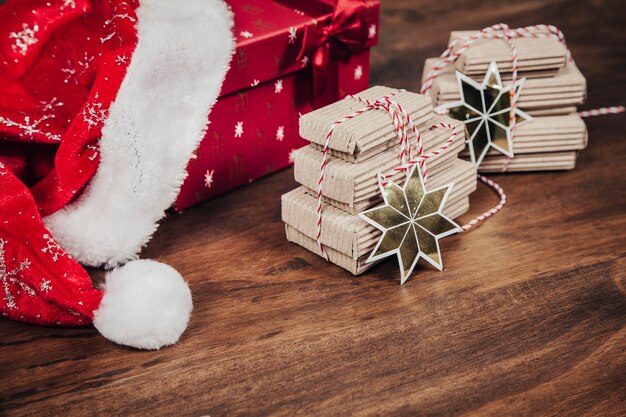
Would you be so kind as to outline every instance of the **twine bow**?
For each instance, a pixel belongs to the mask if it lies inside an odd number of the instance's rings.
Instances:
[[[566,57],[568,62],[573,62],[573,57],[566,43],[564,35],[556,26],[542,24],[513,29],[503,23],[498,23],[469,36],[456,38],[441,55],[431,70],[427,75],[419,93],[429,95],[434,81],[442,72],[445,68],[453,63],[468,50],[472,43],[479,39],[501,39],[505,41],[512,53],[512,82],[514,86],[518,79],[518,51],[511,39],[518,38],[552,38],[557,40],[566,48]],[[464,232],[498,212],[506,203],[506,196],[503,190],[498,184],[482,175],[478,175],[478,179],[492,188],[498,193],[500,200],[496,206],[478,216],[462,227]],[[577,113],[583,118],[600,115],[617,114],[625,111],[624,106],[615,106],[583,111]],[[515,113],[518,97],[512,88],[511,93],[511,103],[510,122],[513,141],[515,137],[515,126],[516,120]],[[508,158],[503,167],[502,172],[506,172],[511,158]]]
[[[323,154],[317,193],[317,228],[316,241],[321,252],[325,256],[327,261],[331,261],[325,249],[321,239],[323,204],[323,184],[331,138],[336,127],[341,124],[371,110],[383,110],[387,112],[392,120],[395,133],[399,141],[400,149],[399,157],[401,164],[389,173],[382,175],[382,187],[386,186],[389,179],[397,172],[408,172],[412,166],[419,162],[425,186],[428,174],[426,166],[426,161],[444,152],[456,138],[457,134],[455,126],[447,123],[442,123],[431,126],[430,130],[443,128],[451,131],[449,139],[438,149],[428,154],[424,154],[423,143],[420,132],[413,122],[411,117],[397,101],[392,100],[392,97],[406,90],[397,90],[373,102],[357,96],[349,95],[345,99],[354,99],[366,105],[364,107],[332,123],[326,135],[322,153]],[[410,131],[414,134],[417,146],[417,157],[413,159],[409,138]]]
[[[331,137],[336,126],[361,114],[373,109],[383,110],[389,113],[399,140],[401,165],[392,171],[406,171],[419,162],[425,185],[427,177],[426,161],[446,150],[457,135],[455,127],[446,123],[431,126],[430,129],[444,128],[451,130],[450,138],[441,148],[428,154],[424,154],[422,139],[419,131],[413,123],[409,114],[392,97],[404,90],[398,90],[374,102],[355,96],[345,97],[364,103],[365,107],[331,124],[325,139],[317,195],[317,231],[316,240],[322,254],[330,261],[329,256],[321,242],[321,233],[323,200],[322,187]],[[503,39],[512,51],[512,80],[513,86],[518,78],[518,52],[511,39],[522,37],[533,38],[555,38],[564,45],[567,51],[567,60],[574,62],[563,34],[556,26],[540,24],[511,30],[508,25],[501,23],[483,29],[474,35],[456,38],[442,54],[427,76],[421,89],[420,94],[429,95],[434,79],[438,77],[447,66],[453,63],[478,39]],[[503,189],[498,184],[479,174],[477,178],[492,188],[500,197],[499,204],[462,226],[462,231],[466,231],[498,212],[506,203],[506,196]],[[581,117],[623,113],[626,110],[623,105],[578,112]],[[330,52],[330,44],[327,45],[332,29],[321,36],[323,48],[318,48],[315,53],[324,55],[317,58],[320,63],[327,62]],[[512,130],[513,137],[515,133],[515,112],[518,98],[512,90],[511,104]],[[413,132],[416,138],[418,157],[412,158],[408,132]],[[338,0],[333,22],[342,22],[347,16],[340,16],[335,20],[338,10],[354,1]],[[383,175],[383,187],[394,173]],[[354,29],[362,30],[356,25]],[[346,24],[346,28],[353,27]],[[508,168],[505,164],[504,172]],[[455,49],[460,44],[459,48]]]

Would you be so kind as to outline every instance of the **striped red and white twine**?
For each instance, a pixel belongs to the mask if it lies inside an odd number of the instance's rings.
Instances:
[[[441,74],[444,69],[453,63],[466,52],[475,41],[481,39],[503,39],[509,47],[512,53],[512,82],[513,87],[518,80],[518,52],[511,39],[523,37],[528,38],[555,38],[566,48],[568,61],[573,61],[571,53],[567,46],[563,33],[555,26],[542,24],[513,29],[502,22],[483,29],[475,34],[455,39],[441,55],[426,77],[420,91],[423,94],[429,95],[434,81]],[[500,195],[500,201],[496,206],[477,217],[462,227],[463,232],[478,224],[499,211],[506,203],[506,195],[498,184],[481,175],[477,175],[479,179],[494,189]],[[625,111],[624,106],[616,106],[583,111],[577,113],[583,118],[587,117],[621,113]],[[512,141],[515,137],[517,100],[519,96],[514,86],[510,91],[511,97],[510,125]],[[507,171],[511,158],[507,158],[503,166],[502,173]]]
[[[503,189],[496,183],[490,179],[482,175],[478,174],[477,176],[479,180],[488,185],[495,191],[499,194],[500,200],[498,204],[492,208],[476,217],[461,227],[461,231],[466,231],[490,217],[500,211],[506,203],[506,195]]]
[[[452,124],[442,123],[430,127],[431,130],[443,128],[451,131],[449,138],[441,148],[428,154],[424,154],[423,143],[420,132],[414,124],[410,116],[401,105],[391,98],[403,90],[398,90],[373,102],[357,96],[346,97],[364,103],[364,107],[332,123],[326,135],[323,150],[323,156],[318,183],[317,198],[317,229],[316,240],[320,250],[329,262],[329,256],[321,242],[323,203],[323,184],[331,138],[336,127],[341,124],[371,110],[384,110],[390,115],[400,146],[400,165],[387,174],[383,175],[381,183],[383,187],[387,185],[389,179],[397,172],[406,172],[419,162],[424,182],[426,183],[428,174],[426,161],[444,152],[458,135]],[[429,95],[434,81],[446,67],[455,62],[477,39],[503,39],[512,51],[512,86],[518,81],[518,52],[511,39],[516,38],[555,38],[566,47],[568,61],[573,61],[571,53],[567,47],[564,35],[558,28],[552,25],[535,25],[514,29],[503,23],[499,23],[483,29],[475,34],[455,39],[441,55],[426,77],[421,89],[420,94]],[[478,179],[492,188],[501,197],[498,204],[461,227],[461,231],[467,231],[500,211],[506,203],[506,195],[501,187],[493,181],[479,174]],[[588,117],[621,113],[625,111],[624,106],[616,106],[578,112],[581,117]],[[510,128],[513,140],[515,135],[517,100],[519,96],[514,86],[510,91],[511,97]],[[417,156],[413,159],[409,139],[410,131],[415,135],[417,147]],[[503,173],[507,170],[510,157],[504,165]]]
[[[578,112],[579,116],[583,118],[587,118],[591,117],[604,115],[617,114],[625,112],[626,108],[623,106],[613,106],[609,107],[605,107],[589,110],[582,111]]]
[[[428,172],[426,164],[427,160],[437,156],[446,150],[457,136],[456,127],[447,123],[441,123],[430,127],[431,130],[438,129],[447,129],[451,132],[447,141],[438,149],[425,155],[421,134],[413,122],[411,117],[401,104],[391,98],[403,90],[398,90],[373,102],[357,96],[346,97],[364,103],[364,107],[332,123],[326,135],[322,152],[323,156],[318,183],[317,198],[317,226],[316,241],[322,254],[330,261],[329,256],[321,241],[321,237],[323,213],[323,185],[330,143],[334,130],[337,126],[370,110],[382,110],[388,113],[394,125],[394,129],[399,141],[400,149],[400,165],[387,174],[383,175],[381,184],[384,188],[388,184],[388,180],[397,172],[408,172],[414,165],[419,163],[424,183],[427,181]],[[413,159],[409,138],[410,131],[415,135],[417,156]]]

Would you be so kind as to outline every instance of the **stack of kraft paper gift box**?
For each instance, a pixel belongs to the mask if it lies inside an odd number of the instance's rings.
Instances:
[[[307,144],[298,136],[298,119],[300,115],[360,91],[368,87],[370,50],[378,41],[379,0],[354,0],[338,2],[334,0],[226,0],[233,12],[236,48],[219,97],[209,116],[209,126],[205,136],[187,168],[188,175],[183,184],[174,208],[179,211],[292,165],[292,151]]]
[[[514,158],[510,159],[493,149],[489,151],[479,167],[479,172],[522,171],[565,170],[575,168],[577,154],[587,146],[587,130],[582,118],[576,113],[577,107],[586,100],[586,80],[573,61],[569,60],[566,47],[556,39],[550,37],[516,38],[512,40],[518,51],[519,78],[526,77],[517,106],[533,117],[531,121],[517,127],[513,143]],[[481,83],[491,61],[496,61],[504,84],[511,80],[512,54],[510,47],[501,39],[476,40],[460,58],[433,82],[431,96],[435,106],[460,100],[460,95],[454,71],[459,71]],[[435,63],[436,57],[425,60],[423,81]],[[451,33],[450,42],[460,37],[471,35],[476,32],[459,31]],[[469,160],[469,153],[466,149],[462,155]]]
[[[321,241],[331,262],[355,274],[360,274],[375,264],[364,263],[382,234],[356,214],[383,202],[377,175],[393,172],[400,164],[400,150],[394,126],[388,113],[380,110],[370,110],[337,126],[333,132],[323,186],[323,215]],[[282,219],[286,225],[287,239],[323,257],[316,241],[317,229],[317,188],[323,156],[322,148],[330,125],[365,105],[351,98],[347,98],[305,115],[300,120],[300,135],[311,143],[295,152],[295,180],[302,185],[282,196]],[[464,147],[464,125],[459,121],[435,114],[429,97],[404,91],[392,96],[411,117],[421,133],[426,154],[440,148],[450,137],[451,129],[428,129],[434,124],[449,123],[455,126],[458,135],[447,150],[427,163],[427,189],[433,189],[449,183],[454,183],[443,213],[454,219],[469,209],[469,194],[476,189],[476,167],[472,164],[457,157]],[[389,88],[376,86],[357,95],[372,102],[395,91]],[[406,174],[397,170],[390,180],[399,185],[404,184]],[[416,155],[416,141],[411,137],[412,153]]]

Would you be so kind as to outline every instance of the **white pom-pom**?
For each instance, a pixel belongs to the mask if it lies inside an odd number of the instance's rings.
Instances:
[[[186,283],[180,274],[170,266],[151,260],[136,260],[112,271],[106,277],[103,299],[98,309],[94,313],[94,325],[104,337],[119,344],[142,349],[156,349],[176,343],[187,326],[192,309],[191,293]]]

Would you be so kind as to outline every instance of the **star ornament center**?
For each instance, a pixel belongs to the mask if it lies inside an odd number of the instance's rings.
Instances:
[[[442,213],[444,207],[453,185],[449,184],[430,191],[426,190],[419,166],[415,164],[408,173],[407,179],[403,187],[391,182],[383,186],[382,177],[379,184],[384,201],[384,205],[358,213],[361,218],[381,231],[382,235],[366,262],[372,262],[396,255],[399,263],[401,275],[401,285],[407,280],[413,271],[419,259],[423,258],[440,271],[443,267],[438,240],[462,230],[457,224]]]
[[[450,116],[464,122],[469,138],[467,142],[472,162],[479,166],[491,147],[511,158],[514,156],[511,123],[512,102],[517,103],[522,90],[525,78],[520,79],[513,84],[503,86],[499,71],[496,62],[491,62],[481,84],[456,70],[456,77],[461,99],[460,101],[448,103],[437,107],[436,111],[441,113],[447,110]],[[514,113],[516,127],[533,119],[532,117],[516,106]]]

